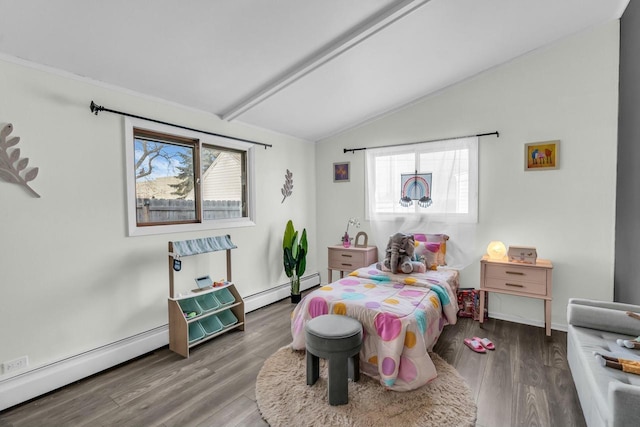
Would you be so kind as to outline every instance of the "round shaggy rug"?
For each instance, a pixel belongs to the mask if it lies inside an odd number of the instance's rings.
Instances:
[[[476,418],[476,408],[470,388],[454,368],[434,353],[430,354],[438,373],[438,377],[419,389],[407,392],[388,391],[376,380],[362,374],[358,382],[349,381],[348,389],[349,401],[347,405],[333,406],[328,405],[327,386],[327,362],[320,358],[320,379],[312,386],[306,386],[306,360],[304,351],[295,351],[288,347],[283,347],[266,360],[256,380],[256,398],[259,409],[264,419],[272,426],[408,426],[474,426]]]

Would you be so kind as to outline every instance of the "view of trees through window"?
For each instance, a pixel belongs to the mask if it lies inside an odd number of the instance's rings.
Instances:
[[[136,201],[136,216],[138,225],[156,225],[195,222],[217,219],[242,217],[246,212],[245,194],[246,190],[246,183],[244,162],[245,152],[202,144],[198,141],[138,129],[134,129],[134,149]]]

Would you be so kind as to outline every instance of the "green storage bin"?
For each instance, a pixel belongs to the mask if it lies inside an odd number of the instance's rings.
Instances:
[[[195,312],[197,316],[202,314],[203,310],[202,309],[198,303],[195,298],[189,298],[187,299],[179,300],[178,302],[181,308],[181,309],[184,313]]]
[[[223,326],[220,320],[216,315],[213,315],[200,320],[200,322],[204,330],[206,335],[210,335],[218,332],[222,330]]]
[[[188,324],[188,340],[190,344],[201,339],[205,337],[205,332],[202,326],[199,322],[193,322]]]
[[[224,288],[219,291],[215,293],[215,295],[216,299],[220,302],[221,306],[225,306],[231,304],[235,302],[235,298],[228,288]]]
[[[195,299],[198,304],[201,308],[203,312],[207,312],[218,309],[221,305],[219,301],[214,297],[213,293],[209,293],[196,297]]]
[[[217,316],[224,327],[228,327],[238,322],[238,320],[231,310],[226,310],[216,315]]]

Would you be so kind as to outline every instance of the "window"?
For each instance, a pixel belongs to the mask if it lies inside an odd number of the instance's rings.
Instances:
[[[424,216],[439,222],[464,223],[477,223],[478,199],[478,157],[477,138],[473,137],[425,143],[381,148],[368,149],[366,162],[367,174],[367,214],[369,219],[390,219],[398,217]],[[430,197],[432,204],[427,207],[417,201],[422,196]],[[419,192],[410,185],[421,181]],[[409,203],[400,203],[403,196],[413,200]],[[408,188],[413,188],[413,194],[406,194]]]
[[[140,235],[211,229],[252,225],[252,188],[249,170],[252,163],[253,145],[225,138],[148,122],[143,120],[126,118],[127,145],[127,168],[129,235]]]

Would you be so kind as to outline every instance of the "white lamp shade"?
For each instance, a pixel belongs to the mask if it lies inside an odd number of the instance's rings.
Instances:
[[[490,259],[496,260],[500,260],[504,258],[507,252],[506,248],[503,242],[499,241],[491,241],[487,248],[487,253]]]

